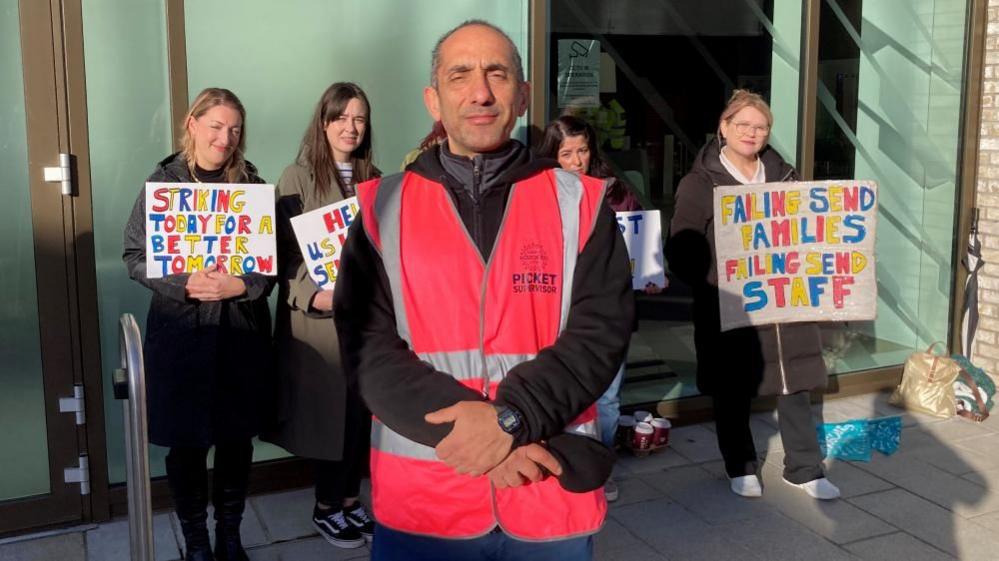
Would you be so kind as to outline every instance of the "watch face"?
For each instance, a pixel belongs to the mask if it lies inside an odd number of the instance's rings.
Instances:
[[[505,409],[498,414],[498,419],[500,426],[505,432],[510,433],[515,431],[520,427],[520,422],[516,414],[512,411],[508,409]]]

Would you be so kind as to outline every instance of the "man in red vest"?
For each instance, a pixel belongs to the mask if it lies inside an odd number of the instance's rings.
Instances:
[[[423,93],[428,112],[447,130],[447,141],[423,153],[404,173],[358,185],[360,215],[351,226],[333,301],[345,362],[373,414],[371,469],[374,514],[377,521],[371,559],[591,559],[593,534],[601,528],[607,510],[602,488],[614,456],[598,442],[594,403],[613,379],[629,340],[634,309],[627,253],[614,216],[604,201],[604,181],[561,171],[554,161],[535,159],[527,148],[509,137],[517,118],[525,114],[529,92],[517,47],[503,31],[482,20],[467,21],[443,36],[433,50],[431,84]]]

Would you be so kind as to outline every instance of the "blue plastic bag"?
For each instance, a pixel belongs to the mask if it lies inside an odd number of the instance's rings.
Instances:
[[[892,416],[873,419],[869,420],[868,425],[868,432],[870,436],[872,448],[886,455],[891,455],[898,449],[900,442],[900,438],[902,427],[902,420],[900,416]]]
[[[823,457],[831,457],[844,460],[869,462],[871,458],[872,448],[871,441],[868,431],[868,420],[861,419],[835,423],[826,423],[817,426],[818,440]]]

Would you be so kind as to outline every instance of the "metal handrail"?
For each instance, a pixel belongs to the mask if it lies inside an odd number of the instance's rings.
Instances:
[[[113,383],[115,399],[123,400],[123,413],[125,432],[128,508],[131,561],[153,561],[152,516],[148,452],[145,380],[141,333],[134,316],[127,313],[120,317],[119,345],[121,358],[121,367],[115,371]]]

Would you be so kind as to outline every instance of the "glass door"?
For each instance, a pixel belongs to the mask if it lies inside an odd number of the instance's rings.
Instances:
[[[78,344],[79,315],[72,312],[76,290],[73,257],[72,214],[71,196],[62,195],[61,184],[45,182],[45,167],[59,165],[60,146],[65,144],[65,134],[61,133],[59,102],[59,87],[66,88],[57,71],[59,52],[54,32],[62,32],[54,20],[60,17],[49,2],[0,0],[0,178],[5,198],[0,207],[0,303],[0,431],[0,535],[33,527],[81,520],[90,507],[79,483],[65,483],[67,467],[70,479],[83,472],[71,471],[80,466],[81,433],[74,413],[60,413],[60,398],[71,398],[80,368],[73,345]],[[71,408],[73,401],[64,400],[63,409]]]

